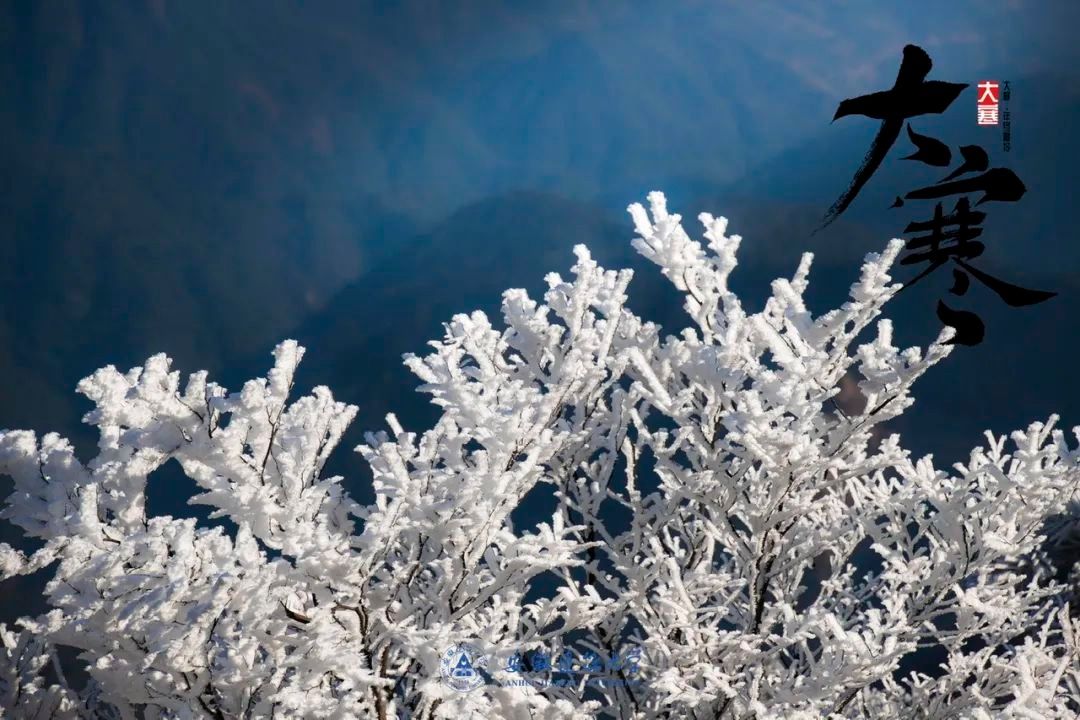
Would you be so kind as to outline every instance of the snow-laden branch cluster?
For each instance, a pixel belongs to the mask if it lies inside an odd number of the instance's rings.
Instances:
[[[791,279],[776,279],[762,313],[748,313],[727,286],[741,238],[726,235],[727,220],[702,214],[707,247],[690,239],[656,192],[649,212],[634,204],[635,247],[683,292],[692,326],[668,337],[624,307],[631,273],[602,270],[579,245],[573,280],[550,274],[542,304],[519,289],[504,293],[502,331],[481,313],[455,316],[429,354],[405,359],[443,413],[434,427],[417,434],[392,417],[358,449],[375,474],[375,504],[361,508],[322,467],[356,412],[322,388],[290,401],[302,349],[290,341],[277,346],[273,371],[232,394],[196,372],[184,383],[163,354],[124,374],[107,366],[78,386],[97,406],[84,420],[100,428],[99,455],[84,465],[57,434],[0,432],[0,470],[15,479],[3,516],[45,544],[31,555],[0,545],[0,579],[47,569],[49,613],[0,630],[0,699],[15,717],[215,718],[930,718],[1073,718],[1080,710],[1080,644],[1062,576],[1046,559],[1052,519],[1062,517],[1080,489],[1080,456],[1051,419],[1005,437],[992,435],[951,471],[912,457],[881,426],[910,406],[913,382],[950,351],[948,330],[929,349],[897,349],[881,309],[897,290],[888,273],[903,243],[868,256],[842,308],[814,318],[804,303],[812,257],[805,255]],[[642,651],[635,683],[621,667],[596,684],[600,670],[578,662],[571,682],[512,683],[511,658],[543,648],[570,648],[572,641],[608,657],[631,645]],[[146,484],[171,460],[203,490],[194,500],[235,524],[235,533],[145,512]],[[448,683],[443,652],[466,642],[487,658],[476,688]],[[510,513],[546,490],[556,503],[551,516],[531,528],[514,527]],[[91,679],[81,690],[67,684],[56,647],[77,647]],[[840,386],[857,381],[864,408],[836,403]],[[932,656],[945,666],[900,672],[901,660]],[[552,680],[557,670],[526,666],[534,678]]]

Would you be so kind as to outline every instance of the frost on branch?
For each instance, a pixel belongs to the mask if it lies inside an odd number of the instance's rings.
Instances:
[[[84,419],[100,429],[99,455],[84,465],[55,433],[0,432],[0,469],[16,481],[2,516],[45,544],[30,555],[0,545],[0,578],[47,569],[50,612],[0,630],[0,698],[17,712],[56,717],[181,718],[928,718],[1073,718],[1080,709],[1080,648],[1063,578],[1080,578],[1049,568],[1046,549],[1080,484],[1080,456],[1051,419],[1005,437],[989,434],[964,463],[946,470],[909,455],[883,425],[911,405],[914,380],[949,353],[946,334],[927,348],[898,349],[882,310],[897,288],[888,273],[903,243],[868,256],[844,306],[815,318],[804,303],[812,257],[805,255],[790,279],[776,279],[762,313],[748,314],[728,286],[741,238],[727,235],[727,220],[702,214],[707,247],[690,239],[657,192],[648,211],[634,204],[635,246],[683,293],[691,327],[669,335],[625,309],[630,273],[603,270],[580,245],[571,280],[550,273],[542,303],[515,289],[504,293],[502,330],[481,313],[454,316],[428,354],[405,359],[443,415],[431,429],[410,432],[393,416],[358,449],[374,471],[375,503],[361,508],[322,469],[356,412],[322,387],[291,400],[302,349],[290,341],[277,346],[273,370],[232,394],[196,372],[184,383],[163,354],[124,374],[108,366],[79,384],[97,408]],[[571,638],[606,656],[635,645],[642,650],[640,683],[622,671],[600,683],[579,665],[576,684],[510,685],[506,664],[513,654],[568,646]],[[235,524],[235,534],[145,512],[145,484],[171,459],[200,487],[196,501]],[[461,693],[439,676],[443,650],[465,641],[491,658],[481,687]],[[510,513],[542,485],[555,491],[556,510],[533,527],[514,527]],[[70,688],[55,655],[61,645],[78,648],[92,680],[85,689]],[[945,665],[901,673],[900,661],[931,648]],[[841,386],[856,383],[866,403],[860,410],[836,402]]]

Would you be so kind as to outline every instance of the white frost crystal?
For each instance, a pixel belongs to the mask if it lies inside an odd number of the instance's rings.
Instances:
[[[651,194],[651,213],[634,204],[635,247],[684,293],[692,327],[668,337],[624,307],[630,272],[605,271],[578,245],[573,280],[551,274],[542,304],[518,289],[504,293],[502,331],[481,313],[455,316],[428,356],[405,359],[443,415],[422,434],[403,429],[395,417],[358,449],[375,473],[375,503],[361,508],[322,469],[357,409],[336,401],[325,386],[290,402],[293,379],[304,350],[291,340],[278,345],[271,373],[230,394],[197,372],[184,383],[163,354],[124,374],[109,366],[84,379],[78,389],[97,405],[85,419],[100,429],[99,454],[84,466],[61,437],[14,430],[0,433],[0,470],[15,480],[2,516],[45,544],[31,555],[0,545],[0,579],[48,568],[50,613],[0,629],[0,698],[11,717],[216,718],[1075,718],[1080,711],[1080,649],[1065,587],[1045,567],[1046,523],[1078,498],[1080,456],[1052,420],[988,441],[950,471],[913,457],[879,426],[905,411],[915,380],[949,353],[948,330],[928,349],[897,349],[881,309],[897,290],[888,273],[903,242],[868,256],[844,306],[815,319],[803,302],[812,258],[806,254],[791,279],[777,279],[762,312],[750,315],[727,286],[741,238],[726,235],[727,220],[702,214],[707,248],[689,238],[658,192]],[[507,684],[501,667],[512,654],[557,644],[573,634],[604,653],[629,643],[641,648],[640,683],[556,684]],[[147,476],[173,459],[202,490],[195,500],[236,524],[235,536],[182,519],[146,515]],[[467,642],[492,658],[489,678],[468,693],[449,687],[439,672],[443,651]],[[532,529],[513,528],[509,514],[539,485],[554,486],[554,514]],[[55,647],[77,647],[92,681],[78,693],[67,685]],[[902,676],[900,659],[929,646],[946,665]],[[856,382],[866,404],[859,412],[836,404],[841,384]],[[551,591],[530,592],[542,578]]]

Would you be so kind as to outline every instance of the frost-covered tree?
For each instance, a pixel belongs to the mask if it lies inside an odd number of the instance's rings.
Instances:
[[[990,718],[1074,718],[1080,711],[1080,645],[1066,599],[1069,575],[1050,565],[1048,544],[1080,488],[1080,455],[1050,419],[1004,437],[993,435],[950,471],[913,457],[881,426],[908,408],[915,380],[950,352],[948,329],[927,350],[895,348],[882,308],[897,290],[888,273],[903,243],[868,256],[844,306],[815,319],[803,303],[812,257],[805,255],[791,279],[776,280],[762,312],[748,313],[727,286],[741,238],[726,235],[727,220],[702,214],[707,248],[690,239],[656,192],[649,212],[634,204],[635,245],[685,296],[691,327],[666,337],[624,307],[630,272],[604,271],[580,245],[572,281],[551,273],[543,304],[517,289],[504,293],[502,331],[480,313],[455,316],[428,356],[405,359],[443,415],[423,434],[405,430],[394,416],[358,449],[374,473],[375,504],[362,507],[322,468],[356,412],[323,387],[289,402],[302,347],[285,341],[269,374],[232,394],[196,372],[184,383],[163,354],[126,373],[104,367],[78,385],[97,407],[84,419],[100,429],[99,453],[84,465],[62,437],[19,431],[0,432],[0,470],[15,479],[3,516],[44,544],[32,554],[0,547],[0,578],[49,569],[49,612],[0,631],[0,698],[13,717],[218,718]],[[203,490],[194,500],[235,523],[235,533],[145,512],[146,483],[171,460]],[[554,494],[554,513],[533,527],[515,527],[510,515],[526,496],[546,491]],[[91,682],[77,691],[67,685],[55,648],[77,647]],[[835,399],[842,383],[856,381],[866,407],[845,410]],[[944,665],[901,673],[900,662],[932,650]],[[635,664],[596,665],[595,657],[617,658],[625,646],[639,649]],[[569,651],[569,665],[538,664],[539,650]]]

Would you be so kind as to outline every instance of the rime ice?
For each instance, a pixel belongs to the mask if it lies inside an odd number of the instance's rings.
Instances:
[[[691,327],[669,336],[625,309],[630,273],[603,270],[580,245],[571,279],[552,273],[542,302],[514,289],[503,295],[503,330],[481,313],[455,316],[429,354],[405,359],[443,415],[423,433],[404,429],[394,416],[359,449],[374,473],[376,501],[366,508],[353,503],[322,467],[356,412],[322,387],[293,401],[293,380],[304,351],[290,340],[277,347],[272,371],[231,394],[196,372],[184,383],[163,354],[126,373],[102,368],[78,386],[97,406],[85,419],[101,430],[98,456],[83,465],[64,439],[21,431],[0,432],[0,469],[16,481],[3,515],[47,544],[31,556],[0,546],[2,578],[51,566],[50,613],[0,630],[0,700],[17,716],[156,718],[805,718],[1072,718],[1079,708],[1078,645],[1064,590],[1040,561],[1045,520],[1062,512],[1080,484],[1080,457],[1051,419],[1005,437],[990,434],[965,464],[946,470],[912,456],[880,426],[909,407],[915,381],[950,352],[948,329],[928,348],[897,349],[882,309],[899,288],[888,274],[904,242],[867,257],[843,307],[815,317],[803,301],[812,263],[807,254],[790,278],[777,279],[762,312],[750,315],[727,286],[741,238],[727,235],[727,220],[702,214],[707,247],[691,239],[657,192],[649,209],[632,205],[636,247],[684,294]],[[465,641],[500,661],[537,652],[571,632],[586,636],[601,657],[627,639],[640,647],[640,685],[562,685],[505,687],[492,683],[461,693],[439,682],[443,649]],[[144,498],[148,476],[171,459],[203,490],[195,499],[236,523],[236,537],[169,517],[147,517]],[[93,679],[83,694],[43,680],[57,643],[79,647]],[[530,531],[514,530],[509,513],[539,484],[554,485],[558,504],[552,516]],[[893,677],[902,658],[928,644],[945,651],[947,673]],[[866,404],[841,410],[834,397],[854,376]],[[542,572],[557,581],[553,594],[525,603],[526,592]],[[881,571],[869,574],[854,561],[860,551],[880,557]],[[625,507],[627,520],[615,521],[605,504]]]

